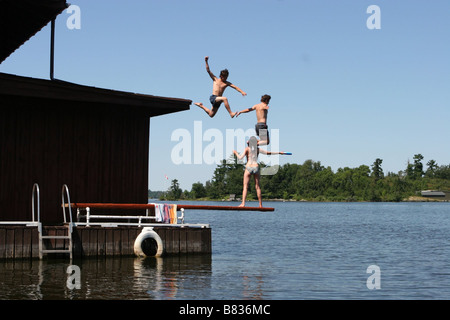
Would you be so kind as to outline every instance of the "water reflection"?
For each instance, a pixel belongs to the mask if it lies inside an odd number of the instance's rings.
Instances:
[[[72,264],[80,267],[80,289],[70,289],[67,284],[68,277],[74,275],[66,272],[70,265],[69,261],[59,260],[32,260],[0,261],[0,299],[38,300],[43,299],[153,299],[182,299],[180,292],[185,293],[211,290],[211,255],[180,255],[182,256],[151,258],[117,258],[73,260]]]
[[[261,275],[253,275],[255,276],[248,275],[244,275],[242,278],[243,286],[243,290],[242,295],[243,299],[257,300],[261,300],[265,298],[264,297],[265,293],[263,288],[264,284],[264,277]]]

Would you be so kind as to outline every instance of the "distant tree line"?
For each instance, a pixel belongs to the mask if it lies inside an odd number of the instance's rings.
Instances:
[[[164,192],[162,191],[154,191],[148,190],[148,198],[151,199],[158,199],[163,196]]]
[[[260,183],[264,200],[273,199],[316,201],[401,201],[417,194],[422,190],[450,190],[450,165],[439,165],[433,160],[428,161],[425,168],[423,164],[423,158],[422,154],[415,154],[412,163],[408,162],[407,166],[404,171],[385,174],[382,168],[383,159],[377,158],[370,167],[366,165],[362,165],[356,168],[342,167],[335,172],[329,167],[323,166],[320,161],[307,160],[302,164],[286,164],[279,167],[278,172],[274,175],[261,176]],[[239,163],[233,155],[234,161],[223,160],[216,168],[211,179],[204,184],[200,182],[194,183],[190,191],[181,189],[177,180],[173,180],[168,191],[161,194],[160,199],[175,200],[179,199],[194,200],[200,199],[209,200],[229,199],[230,194],[234,194],[239,199],[241,195],[244,164]],[[253,179],[251,179],[248,200],[256,199]],[[266,166],[262,162],[261,167]]]

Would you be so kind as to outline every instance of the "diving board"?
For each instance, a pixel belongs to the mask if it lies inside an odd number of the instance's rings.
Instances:
[[[274,208],[268,207],[249,207],[229,206],[207,205],[186,205],[180,204],[182,205],[177,205],[177,209],[178,208],[197,210],[219,210],[240,211],[264,211],[262,212],[274,211]]]
[[[256,211],[267,212],[274,211],[274,208],[268,207],[248,207],[230,206],[208,205],[195,205],[181,204],[177,204],[177,210],[185,209],[186,210],[214,210],[237,211]],[[156,206],[153,204],[136,204],[114,203],[71,203],[71,207],[75,209],[80,208],[85,208],[112,209],[131,209],[151,209]]]

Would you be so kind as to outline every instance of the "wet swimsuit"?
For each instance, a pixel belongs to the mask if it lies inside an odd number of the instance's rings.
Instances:
[[[255,167],[245,167],[246,170],[251,174],[255,174],[259,173],[259,165]]]
[[[220,107],[221,103],[221,101],[216,102],[216,100],[217,96],[215,95],[211,95],[210,98],[210,102],[212,105],[212,106],[217,108]]]
[[[264,123],[258,122],[255,126],[255,130],[257,135],[260,137],[260,131],[261,129],[265,129],[266,130],[267,138],[269,134],[267,128],[268,130],[268,126]]]

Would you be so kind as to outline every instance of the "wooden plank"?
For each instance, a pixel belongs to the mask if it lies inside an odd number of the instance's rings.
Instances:
[[[134,253],[134,242],[136,237],[134,234],[133,229],[129,228],[128,229],[128,234],[126,240],[126,251],[125,255],[133,255]]]
[[[173,232],[173,253],[175,254],[179,254],[180,252],[180,228],[175,228]]]
[[[43,249],[46,250],[54,249],[54,239],[43,239]],[[53,236],[55,235],[54,230],[50,229],[47,227],[42,227],[43,236]]]
[[[14,258],[14,229],[12,229],[8,228],[7,230],[6,228],[6,232],[5,251],[5,257],[8,258]]]
[[[164,228],[153,228],[154,232],[156,232],[161,239],[163,244],[164,250],[166,250],[166,245],[167,247],[166,240],[166,229]]]
[[[71,205],[73,209],[80,208],[103,209],[118,209],[129,210],[150,209],[154,208],[154,204],[141,204],[119,203],[72,203]],[[267,212],[274,211],[274,208],[268,207],[250,207],[228,206],[206,205],[193,205],[177,204],[177,210],[185,209],[192,210],[210,210],[233,211],[258,211]]]
[[[173,242],[174,236],[174,228],[170,229],[166,228],[165,230],[164,245],[165,249],[165,253],[169,254],[173,254],[174,250],[174,240]],[[159,235],[159,232],[158,233]]]
[[[0,259],[2,259],[6,258],[6,229],[4,228],[0,228]]]
[[[187,249],[186,249],[188,253],[193,252],[193,241],[194,239],[193,234],[194,234],[193,230],[189,230],[186,235],[186,239]]]
[[[130,253],[129,246],[128,244],[129,240],[128,238],[129,234],[128,229],[124,228],[121,228],[120,230],[121,242],[121,254],[124,255],[129,255]]]
[[[211,253],[212,251],[212,246],[211,229],[209,228],[202,228],[201,242],[202,246],[201,252],[204,253]]]
[[[187,237],[187,233],[188,229],[186,228],[181,228],[178,230],[180,230],[179,234],[180,234],[179,240],[180,248],[180,253],[187,253],[188,251]]]
[[[39,233],[37,228],[32,228],[31,231],[31,256],[34,258],[38,258],[39,256]]]
[[[15,227],[14,238],[14,258],[19,259],[23,258],[23,228],[21,227],[17,227],[16,229]]]
[[[142,230],[142,228],[138,228],[134,227],[136,228],[130,228],[129,231],[129,244],[128,242],[129,249],[129,253],[130,255],[134,255],[134,244],[136,239],[141,232]]]
[[[89,248],[90,234],[88,228],[84,228],[80,229],[81,250],[82,257],[83,256],[87,256],[88,254]]]
[[[234,211],[257,211],[268,212],[273,211],[276,209],[269,207],[245,207],[233,206],[201,205],[177,205],[178,210],[182,208],[184,209],[193,210],[213,210]]]
[[[72,251],[73,257],[80,258],[82,257],[82,245],[80,235],[80,229],[78,228],[74,228],[72,234]]]
[[[141,233],[142,229],[143,228],[137,227],[135,227],[129,230],[133,231],[130,233],[131,237],[130,241],[131,241],[132,246],[134,249],[134,244],[135,240],[140,233]]]
[[[113,254],[119,256],[121,255],[121,234],[121,230],[116,228],[116,229],[113,230]]]
[[[88,230],[89,234],[88,252],[87,255],[90,256],[95,256],[97,255],[98,237],[98,229],[92,228],[85,228]]]
[[[113,230],[110,228],[106,228],[105,231],[105,255],[110,256],[114,255],[114,245]]]
[[[190,229],[187,235],[188,247],[188,253],[200,253],[201,251],[201,234],[202,230],[200,229]]]
[[[98,230],[98,234],[97,243],[98,243],[97,250],[97,255],[100,256],[105,256],[106,250],[105,251],[106,245],[106,234],[104,229],[102,228]]]

